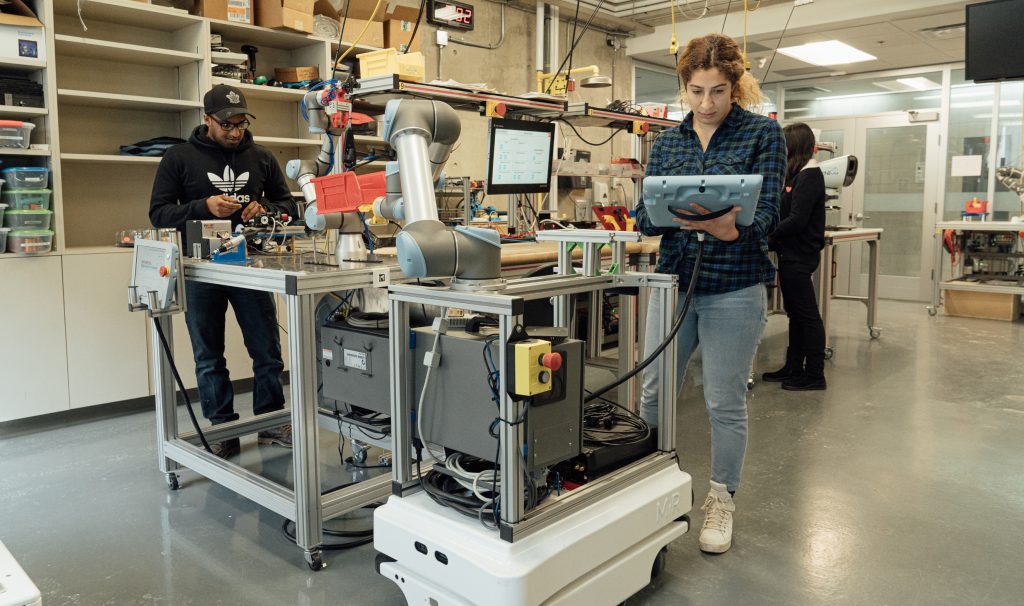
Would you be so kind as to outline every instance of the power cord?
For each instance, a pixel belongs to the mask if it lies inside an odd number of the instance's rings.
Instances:
[[[212,450],[198,422],[191,402],[184,384],[176,367],[173,354],[163,331],[162,326],[156,317],[153,317],[153,322],[166,356],[167,356],[173,375],[178,385],[181,394],[185,401],[188,413],[193,427],[198,435],[203,446],[206,451],[212,454]]]
[[[641,372],[657,358],[668,346],[674,339],[680,328],[691,304],[702,263],[705,235],[704,231],[697,231],[698,247],[692,276],[686,292],[682,308],[675,320],[670,332],[659,346],[639,364],[627,373],[593,392],[584,399],[585,404],[590,402],[631,379]]]

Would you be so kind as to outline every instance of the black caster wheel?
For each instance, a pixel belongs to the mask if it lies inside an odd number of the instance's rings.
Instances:
[[[319,549],[314,551],[309,551],[305,552],[305,559],[307,564],[312,571],[319,571],[325,568],[326,566],[322,559],[321,551]]]
[[[352,461],[358,464],[364,464],[367,459],[369,447],[357,441],[353,441],[352,446]]]
[[[667,547],[663,547],[658,553],[653,563],[651,575],[652,580],[658,577],[664,571],[666,564],[668,550]]]
[[[870,338],[873,339],[877,339],[880,337],[881,333],[881,329],[877,328],[871,328],[869,331]]]
[[[831,360],[833,357],[834,352],[832,348],[830,347],[826,347],[824,352],[824,356],[826,360]]]
[[[933,316],[933,317],[937,315],[937,309],[934,307],[929,307],[927,308],[928,314],[929,316]]]
[[[177,491],[180,487],[178,475],[175,473],[167,473],[165,480],[169,489],[172,491]]]

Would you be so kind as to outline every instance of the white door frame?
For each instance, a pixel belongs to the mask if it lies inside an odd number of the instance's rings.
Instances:
[[[939,154],[940,124],[938,120],[927,122],[911,122],[907,113],[856,119],[856,154],[860,162],[860,170],[866,170],[868,166],[867,149],[867,130],[878,128],[925,127],[923,191],[921,205],[922,217],[920,231],[921,250],[919,267],[916,276],[887,276],[883,274],[879,278],[879,294],[884,298],[926,301],[930,299],[933,263],[931,242],[936,219],[935,204],[939,197],[941,186],[942,159]],[[848,269],[855,294],[863,296],[867,291],[868,274],[861,272],[862,256],[867,254],[865,247],[855,246],[851,252]],[[853,185],[853,225],[863,226],[866,178],[858,178]],[[881,255],[885,255],[886,234],[882,233]]]

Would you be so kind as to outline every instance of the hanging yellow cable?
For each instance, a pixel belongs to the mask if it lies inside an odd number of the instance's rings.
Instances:
[[[678,41],[676,29],[675,12],[676,12],[675,1],[673,0],[671,8],[671,17],[672,31],[669,49],[668,48],[670,54],[675,55],[678,51]]]
[[[749,12],[748,5],[748,0],[744,0],[743,36],[743,59],[745,68],[749,70],[751,66],[751,64],[748,58],[747,49],[747,17]]]
[[[361,41],[367,30],[373,22],[379,9],[381,8],[383,0],[378,0],[369,18],[356,38],[335,63],[335,67],[340,66],[341,62],[346,58],[360,41]]]

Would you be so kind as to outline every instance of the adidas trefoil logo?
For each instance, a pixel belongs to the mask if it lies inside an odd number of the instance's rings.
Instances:
[[[230,195],[234,194],[246,186],[248,181],[249,173],[245,172],[236,177],[230,166],[226,166],[222,176],[211,172],[206,173],[212,185],[224,193]]]
[[[238,94],[233,91],[229,91],[226,95],[227,100],[232,104],[237,104],[240,102],[240,98]]]

